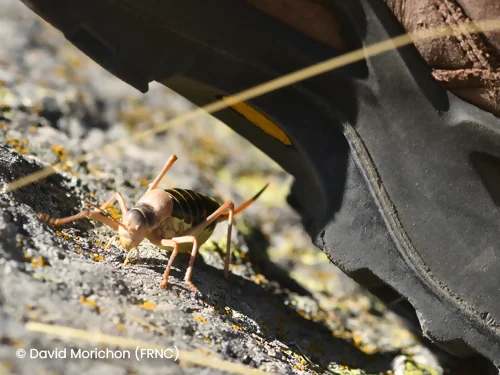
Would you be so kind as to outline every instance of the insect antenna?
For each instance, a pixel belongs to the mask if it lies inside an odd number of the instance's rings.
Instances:
[[[109,213],[101,209],[100,207],[93,203],[89,201],[85,200],[83,200],[86,204],[91,206],[98,210],[99,212],[100,213],[107,217],[116,223],[121,227],[125,229],[127,229],[125,225],[121,222],[112,217]]]
[[[233,210],[233,215],[235,215],[243,211],[255,201],[259,198],[259,197],[266,189],[269,185],[269,183],[268,183],[258,192],[251,198]],[[221,220],[219,221],[227,220],[228,216],[229,216],[229,212],[221,214]]]

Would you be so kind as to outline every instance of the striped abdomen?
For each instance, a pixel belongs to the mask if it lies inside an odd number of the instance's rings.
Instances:
[[[205,220],[210,215],[220,207],[220,204],[213,199],[189,189],[182,189],[177,188],[173,189],[167,189],[165,190],[170,196],[173,202],[173,210],[171,216],[176,219],[183,221],[186,227],[193,227]],[[215,221],[207,227],[207,230],[213,231],[218,221]]]

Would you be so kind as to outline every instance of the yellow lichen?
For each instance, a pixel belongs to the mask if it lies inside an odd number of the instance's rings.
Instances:
[[[119,331],[123,332],[127,331],[126,330],[125,326],[121,323],[116,323],[115,326]]]
[[[406,359],[404,365],[403,373],[406,375],[423,375],[421,374],[437,375],[438,371],[434,369],[427,366],[422,365],[411,359],[407,358]]]
[[[98,312],[102,312],[104,309],[98,306],[96,302],[92,300],[84,298],[85,297],[80,297],[79,300],[80,303],[91,306],[92,307]]]
[[[116,220],[120,220],[122,215],[121,211],[116,206],[112,205],[111,205],[106,208],[106,210],[107,214]],[[105,202],[106,201],[101,201],[101,205],[103,205]]]
[[[7,134],[5,137],[7,145],[11,146],[17,152],[21,154],[27,154],[31,151],[30,150],[28,146],[29,145],[29,141],[25,139],[15,139],[11,137]]]
[[[293,366],[297,369],[301,371],[305,371],[305,366],[301,364],[294,364]]]
[[[297,313],[305,319],[307,320],[311,320],[311,316],[305,312],[301,310],[297,310]]]
[[[59,160],[64,162],[65,161],[67,160],[67,156],[68,156],[66,151],[62,146],[56,145],[52,145],[51,148],[53,152]]]
[[[198,321],[204,324],[207,323],[207,319],[203,317],[195,317],[194,320]]]
[[[265,276],[259,273],[255,275],[250,276],[252,277],[251,278],[255,283],[259,285],[263,285],[268,283],[268,281]]]
[[[92,253],[91,255],[92,259],[96,262],[102,262],[100,261],[104,260],[104,256],[101,255],[96,253]]]
[[[33,268],[42,267],[47,266],[43,257],[37,257],[39,258],[34,258],[31,260],[31,264]]]
[[[151,302],[147,301],[145,301],[138,305],[138,307],[151,310],[154,310],[155,306],[156,305]]]
[[[361,351],[366,354],[370,355],[375,354],[377,351],[378,353],[378,349],[375,345],[368,343],[363,342],[363,340],[360,336],[356,334],[352,334],[352,340],[355,346]]]
[[[242,329],[240,326],[233,324],[232,323],[232,328],[239,331],[243,331],[243,327]]]
[[[24,252],[23,257],[25,262],[27,263],[31,263],[31,264],[33,268],[43,267],[47,267],[48,265],[43,257],[40,257],[34,258],[28,254]]]
[[[70,240],[72,238],[71,235],[68,234],[60,231],[57,231],[55,232],[57,236],[61,237],[67,240]]]
[[[50,275],[46,275],[38,273],[34,273],[36,274],[33,274],[33,278],[43,281],[48,281],[52,282],[56,284],[60,284],[63,283],[63,280]]]
[[[63,163],[62,169],[67,172],[77,177],[79,177],[79,175],[72,170],[71,169],[67,163],[68,161],[68,154],[67,152],[62,146],[58,145],[52,145],[51,148],[53,152],[57,158],[61,163]]]

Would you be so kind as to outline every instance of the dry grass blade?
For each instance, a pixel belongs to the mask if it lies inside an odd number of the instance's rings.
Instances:
[[[455,26],[448,26],[422,30],[412,33],[408,33],[368,46],[302,69],[248,89],[219,101],[214,102],[177,117],[170,121],[147,130],[111,143],[101,148],[88,153],[79,158],[68,160],[63,164],[75,164],[90,160],[97,156],[128,142],[149,138],[155,134],[164,131],[172,126],[193,120],[199,116],[214,113],[228,107],[313,77],[364,59],[376,55],[411,44],[416,40],[432,39],[460,34],[466,35],[476,33],[500,30],[500,18],[472,23],[460,23]],[[4,193],[8,193],[56,173],[53,166],[46,168],[12,182],[3,189]]]
[[[25,327],[30,331],[41,333],[67,340],[81,340],[101,344],[106,344],[125,349],[135,349],[139,347],[147,349],[153,349],[166,350],[171,348],[139,340],[130,339],[96,332],[91,332],[63,326],[50,325],[34,322],[28,322]],[[265,375],[266,373],[246,366],[210,357],[205,356],[199,353],[195,353],[179,350],[178,355],[178,360],[191,363],[200,366],[207,367],[235,374],[248,375]]]
[[[0,364],[0,375],[12,375],[12,373],[6,366],[1,363]]]
[[[125,311],[124,314],[131,319],[135,321],[145,327],[151,330],[159,333],[166,336],[167,334],[165,331],[160,328],[159,328],[154,325],[131,313]]]

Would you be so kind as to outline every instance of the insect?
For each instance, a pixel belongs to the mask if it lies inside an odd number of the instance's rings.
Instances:
[[[54,218],[41,213],[37,213],[41,219],[56,226],[61,225],[87,217],[94,219],[108,226],[118,233],[121,245],[128,253],[123,266],[128,263],[132,251],[136,250],[139,259],[139,245],[145,239],[162,249],[172,251],[160,285],[160,289],[166,288],[171,267],[175,258],[179,252],[191,252],[189,264],[184,280],[189,286],[194,287],[191,281],[194,261],[199,247],[209,239],[218,223],[228,219],[227,246],[224,264],[224,277],[228,279],[229,273],[231,234],[234,215],[244,210],[262,194],[269,184],[264,186],[256,195],[236,208],[230,199],[221,205],[214,199],[188,189],[159,189],[158,186],[167,172],[177,159],[177,155],[171,155],[165,165],[133,208],[128,209],[122,196],[118,191],[106,202],[100,207],[94,205],[94,210],[86,210],[72,216],[61,218]],[[118,201],[122,214],[121,222],[104,215],[106,209],[114,200]]]

